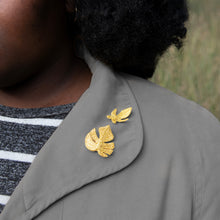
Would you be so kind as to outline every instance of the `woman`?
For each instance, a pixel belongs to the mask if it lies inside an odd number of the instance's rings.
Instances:
[[[220,218],[220,123],[210,112],[197,104],[153,83],[148,80],[153,74],[159,58],[172,43],[180,49],[186,33],[185,22],[188,18],[187,3],[183,0],[101,0],[65,0],[25,0],[21,1],[4,0],[0,2],[0,79],[1,173],[1,198],[2,210],[0,220],[93,220],[135,220],[214,220]]]

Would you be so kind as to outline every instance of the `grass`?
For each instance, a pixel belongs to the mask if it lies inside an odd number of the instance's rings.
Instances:
[[[220,120],[220,42],[219,44],[220,36],[219,22],[220,18],[220,11],[219,0],[211,0],[207,2],[207,0],[189,0],[190,17],[187,23],[188,33],[183,47],[180,52],[173,46],[169,48],[169,49],[160,60],[155,73],[151,81],[152,81],[186,98],[194,101],[207,109],[215,115]]]

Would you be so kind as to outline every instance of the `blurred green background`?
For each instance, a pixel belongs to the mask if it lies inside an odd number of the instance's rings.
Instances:
[[[194,101],[207,109],[215,115],[220,120],[220,0],[188,0],[190,13],[189,21],[186,24],[188,32],[183,48],[179,51],[173,46],[169,48],[169,49],[160,60],[153,78],[150,80],[186,98]]]

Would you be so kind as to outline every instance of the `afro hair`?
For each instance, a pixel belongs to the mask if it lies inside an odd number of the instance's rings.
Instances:
[[[186,36],[187,31],[185,24],[189,17],[187,4],[186,0],[78,0],[76,3],[77,10],[76,21],[74,25],[77,31],[91,55],[110,66],[117,71],[129,73],[146,79],[152,77],[159,59],[163,54],[171,45],[175,45],[179,50],[183,45],[183,41]]]

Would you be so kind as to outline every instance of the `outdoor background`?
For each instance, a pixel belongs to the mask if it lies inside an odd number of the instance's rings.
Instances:
[[[173,47],[170,48],[166,54],[162,57],[156,70],[155,74],[151,80],[152,81],[186,98],[196,102],[210,111],[220,120],[220,0],[188,0],[190,9],[190,17],[187,23],[188,33],[183,49],[179,51]]]

